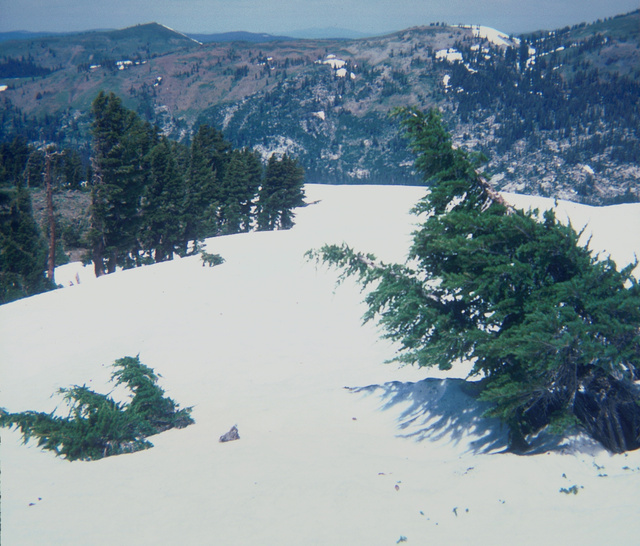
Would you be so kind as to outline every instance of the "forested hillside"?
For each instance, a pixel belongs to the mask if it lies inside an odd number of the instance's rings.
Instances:
[[[234,147],[256,150],[265,162],[274,151],[297,157],[311,182],[358,183],[418,183],[408,152],[388,114],[396,106],[440,107],[456,143],[487,155],[486,174],[496,188],[561,197],[593,204],[638,200],[640,61],[640,11],[602,21],[515,37],[481,27],[463,27],[434,24],[376,38],[353,40],[303,40],[201,43],[155,23],[118,31],[5,42],[0,44],[0,101],[0,139],[8,143],[18,134],[30,141],[50,142],[79,151],[87,165],[89,155],[90,105],[100,90],[113,91],[144,120],[157,125],[165,136],[187,143],[201,123],[217,128]]]

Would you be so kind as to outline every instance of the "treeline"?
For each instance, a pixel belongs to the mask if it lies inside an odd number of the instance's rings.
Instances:
[[[87,248],[86,261],[93,261],[97,276],[115,271],[117,267],[128,268],[172,259],[174,255],[184,256],[198,251],[200,240],[213,236],[258,230],[288,229],[294,225],[294,208],[304,205],[304,171],[293,157],[272,155],[265,165],[257,153],[246,149],[234,149],[221,132],[207,125],[200,125],[188,144],[171,141],[133,111],[126,109],[117,95],[100,92],[92,104],[92,144],[90,161],[86,161],[77,151],[67,150],[50,155],[50,182],[55,192],[63,189],[91,192],[90,228],[81,234],[74,232],[74,242]],[[30,190],[44,186],[45,152],[19,137],[0,145],[0,304],[53,288],[46,274],[48,255],[60,252],[60,243],[47,245],[33,215]],[[56,219],[54,230],[66,240],[66,232],[60,229]]]
[[[197,242],[207,237],[257,230],[287,229],[293,226],[293,209],[303,204],[304,171],[293,158],[272,156],[264,167],[258,153],[245,149],[234,149],[221,132],[207,125],[198,128],[189,145],[174,142],[159,133],[159,129],[142,120],[135,112],[125,108],[118,96],[101,92],[92,104],[93,125],[91,229],[88,236],[91,247],[91,256],[97,276],[115,271],[117,267],[132,267],[146,263],[170,260],[174,254],[184,256],[197,249]]]

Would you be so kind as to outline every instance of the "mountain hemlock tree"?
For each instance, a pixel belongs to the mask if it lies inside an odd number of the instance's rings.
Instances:
[[[157,139],[156,131],[147,123],[143,122],[136,113],[126,109],[119,98],[112,93],[100,92],[92,104],[93,124],[92,185],[91,228],[89,236],[92,246],[92,254],[96,277],[106,272],[112,273],[118,265],[128,267],[137,260],[140,217],[139,211],[144,182],[144,158]]]
[[[294,224],[293,220],[294,216],[293,209],[304,204],[304,169],[299,165],[297,160],[285,154],[279,159],[273,153],[267,162],[263,184],[259,192],[257,207],[257,221],[259,230],[290,229]]]
[[[365,321],[378,317],[387,337],[400,343],[397,361],[449,370],[457,359],[474,363],[470,376],[480,378],[481,398],[493,404],[487,415],[500,417],[510,428],[510,449],[519,453],[530,448],[527,439],[549,425],[552,431],[565,434],[577,426],[615,453],[640,448],[640,393],[635,381],[640,379],[640,288],[632,273],[635,263],[619,271],[611,259],[599,260],[578,243],[579,233],[557,221],[553,212],[524,212],[510,207],[493,191],[462,150],[454,148],[437,112],[405,108],[396,113],[417,157],[414,164],[430,187],[426,197],[414,207],[423,224],[415,233],[407,264],[385,264],[368,254],[359,253],[347,246],[326,246],[309,256],[343,269],[341,277],[356,276],[368,291]]]
[[[52,289],[54,285],[45,275],[47,267],[47,247],[33,215],[30,195],[20,182],[15,189],[4,188],[0,190],[0,304],[5,303]]]
[[[185,233],[187,241],[196,241],[217,235],[220,230],[218,215],[219,208],[224,198],[221,191],[221,186],[231,150],[231,144],[224,140],[222,133],[207,125],[201,125],[196,132],[191,143],[185,203],[185,210],[189,212],[186,220]]]
[[[172,259],[174,253],[180,253],[185,245],[183,203],[185,198],[184,193],[184,182],[178,168],[170,143],[166,137],[162,137],[159,143],[155,145],[149,153],[147,158],[147,178],[141,202],[141,232],[140,237],[145,251],[152,255],[155,262],[160,262]]]
[[[247,196],[246,191],[249,185],[248,173],[246,171],[243,159],[239,151],[233,151],[221,182],[221,193],[223,197],[221,204],[218,211],[218,218],[221,234],[233,234],[242,231],[242,227],[247,225],[250,219],[245,216],[243,219],[242,210],[248,201],[250,208],[251,200],[254,194]]]

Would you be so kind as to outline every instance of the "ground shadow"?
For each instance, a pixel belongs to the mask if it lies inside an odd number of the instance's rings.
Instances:
[[[416,382],[391,382],[380,385],[350,388],[351,392],[380,398],[381,404],[380,411],[395,411],[400,432],[397,436],[420,441],[434,441],[450,443],[456,446],[464,453],[492,453],[508,451],[508,429],[499,419],[482,416],[491,405],[477,399],[477,384],[461,379],[448,379],[429,378]],[[544,432],[533,438],[529,438],[531,449],[525,454],[535,454],[544,452],[571,449],[571,441],[559,436]]]

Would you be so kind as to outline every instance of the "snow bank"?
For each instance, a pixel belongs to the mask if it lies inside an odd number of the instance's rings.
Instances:
[[[617,264],[621,268],[634,262],[636,255],[640,255],[640,204],[624,204],[602,207],[597,207],[544,197],[526,196],[510,193],[504,193],[505,198],[515,206],[526,210],[531,209],[548,210],[554,208],[558,220],[566,223],[570,223],[577,232],[583,231],[580,241],[602,257],[611,257]]]
[[[454,48],[445,49],[436,51],[435,56],[436,60],[445,60],[450,63],[459,62],[463,62],[463,56],[459,51]]]
[[[490,27],[478,25],[457,25],[461,28],[471,29],[474,37],[488,40],[491,43],[498,46],[509,46],[518,45],[521,41],[517,38],[512,38],[507,34]]]
[[[640,532],[637,504],[640,481],[640,455],[579,454],[562,448],[527,457],[498,453],[504,445],[504,432],[497,423],[480,419],[482,409],[459,382],[443,374],[383,363],[395,353],[373,325],[361,326],[362,295],[352,282],[335,288],[336,273],[304,261],[304,251],[324,244],[346,242],[390,262],[404,259],[416,219],[408,212],[425,190],[416,187],[306,186],[309,206],[299,210],[294,230],[236,235],[207,240],[207,251],[221,254],[227,262],[215,268],[204,267],[196,256],[90,280],[89,270],[77,269],[81,282],[68,288],[0,306],[1,404],[6,409],[52,411],[61,401],[50,396],[60,387],[84,383],[100,392],[109,392],[109,364],[121,356],[140,354],[141,360],[162,375],[161,386],[182,406],[192,406],[196,425],[152,437],[154,449],[88,463],[62,461],[30,444],[23,447],[18,434],[2,429],[2,537],[4,545],[197,544],[319,544],[394,545],[404,536],[409,544],[448,544],[633,543]],[[588,218],[597,243],[617,257],[638,248],[638,205],[589,210],[562,204],[576,224]],[[217,438],[237,423],[241,440],[223,444]],[[526,206],[539,200],[509,195]]]

